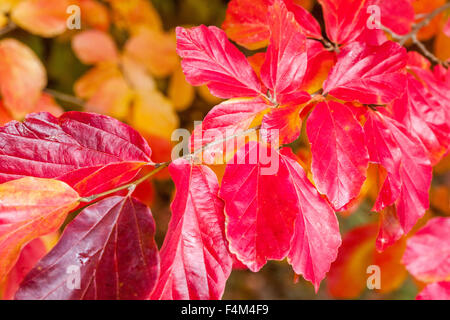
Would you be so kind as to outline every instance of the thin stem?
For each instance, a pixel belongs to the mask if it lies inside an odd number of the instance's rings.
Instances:
[[[51,89],[48,89],[48,88],[43,91],[62,101],[68,102],[69,103],[74,104],[81,107],[85,107],[85,102],[82,100],[78,98],[68,94],[62,93],[58,91]]]

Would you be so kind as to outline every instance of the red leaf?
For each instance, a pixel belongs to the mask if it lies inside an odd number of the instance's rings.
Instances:
[[[409,232],[420,217],[422,217],[429,206],[429,199],[428,190],[431,184],[432,172],[430,162],[420,141],[414,136],[410,135],[400,123],[390,118],[377,113],[369,112],[364,128],[367,146],[369,151],[370,161],[382,165],[386,171],[387,175],[373,209],[379,211],[395,203],[396,209],[391,219],[398,220],[400,229],[395,232],[390,231],[385,235],[392,235],[391,239],[383,237],[382,229],[377,240],[377,249],[382,250],[396,241],[400,236]]]
[[[146,299],[152,291],[156,283],[159,270],[159,259],[157,247],[154,241],[155,225],[150,210],[144,205],[133,198],[116,196],[105,199],[83,210],[66,228],[59,242],[49,254],[43,258],[27,276],[16,294],[16,299],[23,300],[47,299],[54,300],[70,300]],[[79,269],[80,289],[70,287],[76,285],[76,281],[71,282],[71,270],[75,273]]]
[[[308,38],[322,39],[322,32],[319,24],[315,18],[304,8],[300,5],[296,3],[295,4],[296,0],[283,0],[286,5],[287,9],[294,14],[296,20],[302,29],[302,31]]]
[[[273,109],[270,113],[266,114],[263,118],[261,126],[261,134],[264,138],[264,141],[271,142],[275,142],[279,144],[289,144],[298,138],[300,134],[302,124],[299,113],[300,113],[301,106],[293,105]],[[273,132],[277,132],[277,136],[274,136]]]
[[[338,60],[324,84],[323,88],[325,92],[339,99],[347,101],[352,101],[356,100],[362,103],[369,104],[385,104],[400,96],[403,93],[406,86],[406,77],[402,70],[405,66],[407,61],[407,56],[405,48],[396,43],[391,41],[387,41],[380,46],[372,46],[359,42],[352,43],[345,47],[338,56]]]
[[[330,268],[331,263],[336,259],[341,242],[338,221],[334,212],[325,199],[321,197],[315,188],[308,179],[303,169],[295,159],[291,149],[284,148],[286,156],[282,156],[289,172],[291,182],[295,189],[298,206],[298,211],[295,225],[295,229],[290,251],[288,255],[288,261],[293,267],[296,274],[302,274],[305,279],[313,283],[317,292],[321,282]]]
[[[23,248],[17,261],[13,268],[9,273],[7,277],[5,282],[0,286],[0,291],[2,292],[1,299],[4,300],[13,300],[15,293],[18,289],[20,284],[29,271],[33,270],[32,269],[39,260],[44,257],[47,252],[47,248],[41,238],[37,238],[29,243]]]
[[[118,163],[113,163],[102,166],[90,167],[80,169],[72,171],[62,176],[58,177],[58,180],[65,182],[74,188],[82,197],[86,197],[101,193],[132,181],[136,176],[142,167],[147,164],[144,162],[120,162]]]
[[[433,283],[426,286],[419,294],[416,298],[416,300],[450,300],[450,281],[442,281],[444,282]]]
[[[367,16],[366,11],[366,0],[319,0],[323,10],[323,13],[327,34],[330,40],[337,44],[345,44],[355,40],[366,27]]]
[[[448,21],[445,23],[443,31],[446,36],[449,37],[450,37],[450,18],[446,20]]]
[[[24,123],[12,122],[0,129],[0,138],[2,142],[0,146],[0,182],[27,176],[53,178],[61,176],[75,170],[88,167],[97,167],[112,163],[125,161],[150,162],[151,151],[146,141],[132,128],[112,118],[106,116],[79,112],[68,112],[57,118],[48,113],[30,114]]]
[[[232,271],[232,259],[228,249],[224,231],[224,222],[223,203],[218,197],[219,185],[214,172],[206,166],[192,166],[187,160],[179,159],[172,163],[169,168],[177,189],[176,195],[171,207],[173,214],[161,252],[161,274],[157,285],[151,299],[173,299],[177,300],[200,299],[220,299],[223,293],[226,281]]]
[[[364,135],[363,130],[360,124],[356,119],[352,111],[355,107],[345,105],[332,101],[319,103],[315,108],[307,121],[307,133],[311,144],[312,160],[312,165],[311,169],[313,174],[314,180],[319,191],[327,196],[335,209],[338,210],[342,208],[359,194],[361,188],[366,178],[366,174],[369,158],[367,149],[364,142]]]
[[[306,42],[306,37],[302,34],[301,29],[295,19],[293,14],[287,10],[285,5],[281,2],[275,1],[274,5],[269,8],[269,23],[271,31],[270,43],[266,55],[266,59],[261,69],[261,79],[264,85],[271,90],[274,101],[279,95],[293,92],[299,88],[302,83],[306,70],[307,65]]]
[[[64,183],[60,181],[27,177],[27,178],[7,182],[0,185],[0,283],[14,265],[18,258],[21,250],[27,243],[39,237],[55,232],[63,223],[69,212],[77,207],[79,196],[74,190]]]
[[[196,86],[206,84],[213,94],[221,98],[246,97],[256,96],[260,94],[261,86],[255,73],[244,55],[233,45],[229,41],[224,31],[212,26],[208,27],[202,25],[191,29],[185,29],[179,26],[176,30],[177,38],[177,52],[183,58],[182,65],[187,81]]]
[[[438,217],[431,220],[412,237],[407,242],[407,247],[402,260],[408,270],[414,277],[423,282],[436,282],[450,279],[450,243],[449,238],[450,222],[450,218]]]
[[[393,109],[394,118],[401,123],[413,134],[417,135],[427,150],[430,159],[432,164],[436,164],[444,156],[448,149],[450,144],[450,130],[449,119],[445,109],[423,86],[419,81],[415,80],[413,76],[409,74],[408,79],[407,89],[404,94],[400,99],[394,101],[392,109]]]
[[[287,256],[294,230],[294,225],[297,214],[297,204],[296,191],[290,180],[290,174],[286,162],[281,159],[277,166],[276,160],[280,160],[279,154],[274,150],[255,142],[251,142],[244,147],[238,150],[232,162],[227,164],[220,191],[220,196],[225,202],[225,210],[227,219],[226,230],[228,239],[230,243],[230,251],[253,272],[260,270],[268,259],[281,260]],[[271,155],[267,160],[275,160],[274,163],[266,163],[264,155]],[[274,190],[283,190],[283,192],[274,192]]]

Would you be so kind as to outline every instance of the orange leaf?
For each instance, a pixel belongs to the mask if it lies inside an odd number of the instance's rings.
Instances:
[[[0,261],[0,281],[4,278],[15,264],[23,247],[32,240],[55,231],[62,225],[68,213],[78,206],[79,195],[65,183],[54,180],[28,177],[22,179],[10,181],[0,185],[0,256],[2,257]]]
[[[179,59],[176,52],[176,45],[175,36],[146,28],[141,30],[138,34],[132,37],[125,45],[125,54],[129,57],[135,60],[147,68],[150,73],[157,77],[165,77],[174,72],[179,63]]]
[[[11,39],[0,40],[0,91],[3,98],[3,102],[5,106],[11,113],[14,118],[21,118],[32,110],[39,98],[42,90],[46,85],[46,72],[44,67],[39,59],[32,50],[17,40]]]
[[[77,57],[85,64],[93,64],[105,61],[118,62],[118,54],[115,42],[109,34],[105,32],[97,30],[89,30],[77,34],[73,37],[72,46]]]
[[[406,278],[407,274],[406,270],[400,261],[405,249],[406,243],[404,239],[398,242],[381,253],[377,252],[375,248],[375,241],[379,227],[375,224],[363,225],[352,230],[344,236],[337,260],[332,265],[328,277],[328,290],[331,295],[336,298],[357,298],[364,290],[367,284],[367,280],[371,274],[367,270],[368,266],[373,265],[380,267],[381,284],[380,289],[376,292],[383,293],[388,293],[399,288]]]
[[[138,91],[134,103],[133,114],[130,121],[134,128],[150,135],[155,135],[170,140],[172,133],[179,125],[179,120],[170,101],[158,91]]]
[[[109,13],[107,7],[103,4],[99,2],[91,0],[81,0],[80,4],[81,12],[81,19],[86,22],[86,24],[96,29],[104,31],[108,31],[110,24],[110,20]]]
[[[9,113],[5,108],[2,101],[0,99],[0,126],[2,126],[7,123],[11,121],[13,119]]]

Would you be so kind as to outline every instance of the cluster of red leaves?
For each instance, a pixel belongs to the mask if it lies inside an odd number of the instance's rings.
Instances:
[[[370,164],[378,165],[376,174],[381,184],[373,210],[380,213],[380,227],[369,226],[344,239],[342,248],[349,254],[340,256],[330,274],[330,287],[345,278],[339,268],[351,254],[355,242],[365,239],[374,263],[397,263],[389,260],[428,208],[432,168],[448,151],[450,142],[450,75],[441,65],[434,68],[422,57],[387,39],[382,31],[367,29],[367,5],[377,4],[387,11],[390,18],[381,22],[400,34],[407,33],[415,19],[407,1],[401,1],[402,10],[384,0],[362,1],[321,0],[327,37],[309,12],[291,0],[232,0],[229,7],[223,31],[215,27],[176,28],[177,49],[186,78],[192,85],[207,85],[213,95],[228,100],[213,108],[194,132],[192,145],[199,136],[205,159],[216,160],[220,148],[208,147],[217,132],[231,134],[253,128],[261,128],[261,132],[278,129],[281,144],[288,144],[299,138],[304,121],[311,148],[311,168],[304,167],[289,147],[277,148],[265,134],[224,156],[229,162],[220,181],[211,167],[191,163],[182,157],[168,166],[177,191],[172,204],[172,217],[163,246],[159,252],[154,240],[155,226],[150,209],[140,201],[122,191],[83,208],[79,201],[136,180],[141,171],[153,166],[149,144],[133,128],[109,117],[89,113],[69,112],[56,117],[48,113],[29,114],[24,122],[11,121],[0,130],[0,280],[14,272],[19,260],[28,271],[9,279],[5,290],[19,299],[220,299],[235,261],[256,272],[270,260],[287,259],[295,272],[318,287],[338,255],[341,239],[336,212],[345,210],[359,197]],[[431,283],[418,298],[448,298],[450,269],[448,244],[449,218],[435,218],[408,240],[402,260],[407,270],[419,280]],[[56,246],[46,256],[38,238],[59,230],[69,213],[82,210],[65,229]],[[81,290],[74,290],[67,286],[67,269],[80,269]],[[249,49],[268,48],[248,58],[229,41],[228,37]],[[268,154],[278,159],[278,171],[267,175],[270,164],[262,158]],[[14,98],[6,84],[0,83],[4,102],[14,105]],[[111,60],[117,60],[116,48],[111,48]],[[74,46],[85,43],[79,37]],[[0,46],[0,55],[9,53]],[[384,254],[375,254],[375,248]]]

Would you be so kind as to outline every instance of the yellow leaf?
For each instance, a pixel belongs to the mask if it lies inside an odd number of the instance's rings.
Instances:
[[[195,97],[195,90],[186,80],[180,64],[172,76],[170,82],[168,92],[169,97],[173,104],[174,108],[178,111],[182,111],[188,108],[192,103]]]
[[[173,109],[171,102],[163,95],[155,90],[153,91],[137,91],[133,109],[133,113],[130,123],[139,131],[145,132],[150,135],[156,135],[170,140],[172,133],[179,125],[179,120],[177,115]]]

